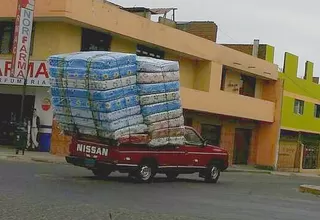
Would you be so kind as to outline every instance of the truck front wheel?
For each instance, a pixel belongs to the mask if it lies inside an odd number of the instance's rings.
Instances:
[[[218,166],[214,164],[213,164],[209,166],[208,166],[206,171],[205,178],[205,182],[212,183],[217,183],[220,176],[220,170]]]
[[[99,169],[93,169],[92,171],[95,176],[101,178],[105,178],[109,176],[112,172],[111,170]]]

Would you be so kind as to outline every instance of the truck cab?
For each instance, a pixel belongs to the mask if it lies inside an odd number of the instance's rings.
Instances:
[[[151,147],[145,144],[123,144],[108,142],[102,140],[74,137],[69,147],[70,155],[66,157],[67,162],[74,165],[83,167],[92,170],[93,174],[100,177],[106,177],[116,170],[122,173],[128,173],[137,180],[141,182],[150,182],[157,173],[165,174],[167,178],[173,180],[180,174],[188,174],[197,173],[207,182],[216,183],[220,176],[220,172],[225,171],[228,166],[228,152],[216,146],[209,145],[192,127],[185,127],[185,137],[186,141],[184,145],[175,146],[171,145],[156,147]]]

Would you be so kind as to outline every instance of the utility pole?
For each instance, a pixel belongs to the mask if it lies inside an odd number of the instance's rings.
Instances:
[[[26,91],[28,76],[28,72],[30,52],[32,32],[33,26],[34,12],[35,0],[18,0],[16,18],[15,23],[14,38],[13,42],[12,59],[11,73],[11,77],[19,78],[23,78],[23,83],[21,104],[20,115],[20,123],[23,124],[23,113]]]
[[[15,25],[13,45],[12,55],[11,70],[10,76],[16,78],[23,79],[23,83],[21,103],[20,116],[19,124],[16,126],[15,133],[15,138],[16,154],[18,154],[21,149],[23,155],[27,144],[27,130],[24,124],[24,104],[25,100],[28,77],[29,64],[31,41],[33,25],[34,13],[35,0],[18,0],[16,17],[15,21]]]

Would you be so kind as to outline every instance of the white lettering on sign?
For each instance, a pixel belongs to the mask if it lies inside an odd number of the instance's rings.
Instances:
[[[29,62],[29,58],[31,42],[33,22],[34,10],[34,0],[19,0],[18,5],[15,26],[14,38],[13,45],[13,52],[11,72],[10,74],[12,78],[23,79],[27,78],[27,74]]]
[[[32,86],[41,86],[46,87],[50,86],[49,77],[49,75],[46,61],[31,61],[28,66],[28,68],[27,75],[28,73],[27,81],[27,85]],[[0,60],[0,84],[17,85],[23,85],[24,81],[24,79],[22,78],[12,77],[11,72],[12,65],[11,61],[7,60]]]
[[[108,150],[107,148],[103,148],[94,146],[81,144],[77,144],[77,146],[76,150],[79,152],[81,152],[91,154],[104,156],[108,156]]]

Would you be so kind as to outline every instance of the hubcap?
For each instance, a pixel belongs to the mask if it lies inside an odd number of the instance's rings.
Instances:
[[[219,173],[218,168],[214,166],[213,166],[211,170],[211,177],[212,179],[216,179],[218,177]]]
[[[140,176],[141,174],[141,179],[143,180],[147,180],[151,177],[152,173],[151,172],[151,168],[147,166],[143,166],[142,168],[141,166]]]

